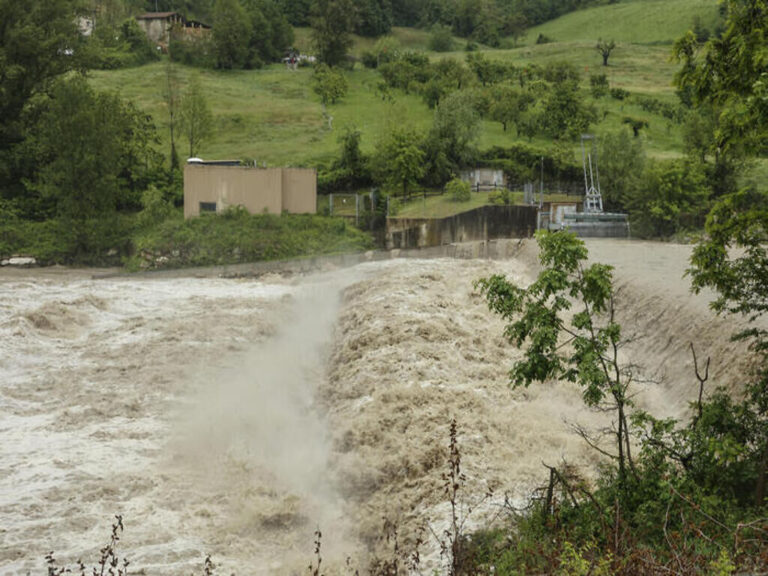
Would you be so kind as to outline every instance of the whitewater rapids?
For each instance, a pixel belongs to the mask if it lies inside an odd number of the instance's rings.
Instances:
[[[325,563],[341,565],[348,556],[361,567],[378,545],[383,518],[396,519],[406,540],[427,520],[438,534],[448,517],[442,486],[450,419],[458,420],[468,503],[494,492],[475,515],[475,522],[503,513],[504,504],[521,503],[544,478],[542,463],[572,462],[588,469],[597,458],[571,430],[574,423],[594,428],[607,425],[606,417],[585,409],[574,386],[553,382],[516,391],[507,386],[508,371],[518,354],[502,337],[503,326],[473,289],[474,279],[503,272],[519,283],[530,283],[537,271],[534,243],[523,242],[512,259],[500,260],[392,260],[308,275],[270,275],[255,279],[202,277],[92,279],[89,272],[54,270],[0,270],[0,574],[43,573],[47,551],[70,567],[79,557],[93,565],[108,536],[112,517],[121,513],[125,526],[118,552],[130,559],[133,570],[155,575],[201,573],[204,556],[211,553],[222,574],[290,574],[303,572],[313,557],[313,532],[320,526]],[[707,307],[708,295],[690,296],[684,274],[690,247],[628,242],[593,241],[588,244],[593,258],[616,266],[622,324],[636,339],[624,351],[626,360],[647,367],[638,402],[659,414],[682,415],[697,389],[688,345],[693,340],[701,357],[712,355],[710,383],[738,387],[750,367],[747,349],[728,340],[738,323],[714,317]],[[424,557],[435,563],[436,543],[427,538]]]

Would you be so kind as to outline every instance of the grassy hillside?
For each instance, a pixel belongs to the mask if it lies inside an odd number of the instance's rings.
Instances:
[[[318,99],[311,91],[311,69],[301,69],[294,72],[277,65],[264,70],[250,71],[227,71],[199,70],[177,65],[177,73],[182,89],[192,74],[198,74],[215,118],[215,138],[204,145],[199,154],[205,158],[252,158],[272,164],[302,165],[316,163],[337,154],[337,137],[346,126],[357,126],[365,135],[365,145],[372,148],[375,135],[383,132],[389,118],[397,118],[425,130],[432,119],[417,96],[400,96],[395,104],[383,103],[373,90],[379,77],[373,72],[361,69],[348,73],[349,93],[342,103],[330,107],[334,129],[329,131]],[[98,89],[119,89],[121,95],[132,100],[154,117],[163,141],[167,143],[167,110],[162,96],[166,72],[165,63],[157,63],[139,68],[108,72],[94,72],[92,82]],[[187,151],[183,141],[179,152],[186,158]]]
[[[589,41],[594,42],[599,38],[612,38],[619,42],[646,44],[670,44],[691,26],[696,16],[700,18],[703,26],[712,30],[716,22],[718,5],[717,0],[623,0],[619,3],[600,6],[577,11],[530,29],[526,36],[526,43],[533,43],[540,33],[557,42]]]
[[[432,113],[419,96],[396,93],[394,102],[384,102],[375,91],[380,75],[359,65],[346,75],[351,89],[344,101],[330,107],[334,130],[328,130],[318,99],[311,90],[311,69],[289,71],[279,64],[255,71],[230,71],[198,70],[176,65],[182,91],[191,74],[198,73],[215,117],[215,137],[204,144],[198,155],[208,159],[249,158],[270,164],[312,165],[329,160],[338,154],[338,136],[349,126],[362,131],[362,148],[369,152],[391,123],[406,124],[424,132],[431,125]],[[529,41],[541,31],[557,41],[540,45],[523,45],[509,50],[485,50],[486,56],[520,66],[568,60],[583,70],[585,93],[589,73],[606,73],[611,85],[670,102],[676,101],[672,81],[678,65],[670,60],[670,46],[666,44],[689,28],[697,13],[705,26],[713,25],[716,15],[716,0],[628,0],[576,12],[531,30]],[[115,89],[154,116],[165,150],[168,146],[167,111],[162,97],[167,66],[161,62],[134,69],[93,72],[91,81],[98,89]],[[595,102],[603,120],[592,130],[598,134],[620,129],[623,116],[646,118],[650,125],[641,135],[649,154],[659,157],[679,156],[682,146],[680,127],[660,116],[644,112],[631,102],[604,98]],[[513,143],[518,138],[511,132],[504,132],[499,123],[483,122],[480,148]],[[395,27],[393,34],[405,49],[425,50],[430,35],[422,30]],[[610,59],[610,66],[604,68],[594,43],[599,36],[615,38],[618,44]],[[352,52],[357,55],[373,47],[373,39],[357,38]],[[309,48],[309,29],[296,30],[296,46]],[[432,59],[447,58],[465,59],[464,51],[445,54],[431,54]],[[179,149],[183,158],[189,155],[182,138]],[[548,147],[550,143],[543,138],[533,141]]]
[[[311,90],[311,69],[302,69],[292,72],[279,65],[256,71],[220,71],[192,69],[177,65],[177,73],[182,89],[192,74],[198,74],[215,117],[215,137],[203,145],[199,155],[208,159],[251,158],[271,164],[310,165],[330,159],[338,153],[338,136],[347,126],[361,130],[363,150],[370,151],[391,123],[405,123],[421,131],[427,131],[432,121],[432,112],[418,96],[398,93],[394,102],[384,102],[374,91],[380,78],[376,72],[358,67],[347,74],[350,90],[344,101],[330,107],[334,129],[329,131],[318,99]],[[487,57],[512,62],[518,65],[564,60],[572,62],[587,73],[599,71],[607,74],[612,85],[673,101],[672,78],[677,66],[669,62],[669,47],[618,45],[608,68],[603,68],[598,54],[590,43],[571,44],[551,44],[487,52]],[[155,63],[141,68],[94,72],[91,80],[97,88],[119,90],[121,95],[132,100],[154,117],[165,147],[168,139],[167,112],[162,95],[166,71],[165,63]],[[605,119],[594,129],[598,134],[618,129],[624,115],[642,116],[649,120],[651,127],[643,134],[648,151],[657,156],[676,155],[681,149],[680,129],[663,118],[647,114],[630,103],[604,98],[596,103]],[[504,132],[500,124],[486,121],[483,125],[480,142],[482,148],[498,145],[505,146],[517,139],[512,132]],[[435,57],[464,58],[464,53],[459,52]],[[179,148],[182,158],[188,154],[183,139]],[[548,145],[547,139],[533,140]]]

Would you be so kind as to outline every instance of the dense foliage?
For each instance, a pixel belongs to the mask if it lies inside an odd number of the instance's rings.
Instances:
[[[496,46],[505,36],[518,36],[526,27],[533,26],[558,17],[568,12],[611,0],[409,0],[365,0],[354,3],[355,15],[354,32],[366,36],[377,36],[388,32],[392,25],[429,28],[436,25],[448,27],[457,35],[474,39],[485,44]],[[288,1],[282,0],[282,8],[292,24],[304,27],[311,22],[312,4],[309,0]]]
[[[61,74],[79,66],[79,60],[73,57],[77,39],[74,18],[74,2],[67,0],[42,1],[0,0],[0,11],[3,21],[0,31],[0,154],[0,192],[3,198],[13,200],[23,194],[23,179],[30,170],[29,162],[20,145],[26,137],[28,122],[24,113],[31,99],[37,95],[45,94],[55,79]]]
[[[541,271],[532,285],[523,288],[498,275],[477,282],[492,309],[509,322],[504,332],[512,344],[523,348],[523,358],[515,363],[510,373],[512,385],[525,386],[557,378],[580,385],[585,403],[612,415],[613,424],[602,437],[581,429],[585,441],[608,460],[593,483],[566,463],[548,467],[549,479],[528,509],[514,516],[509,527],[473,535],[470,557],[475,571],[493,569],[495,574],[546,573],[585,574],[679,574],[757,572],[768,568],[768,524],[764,515],[768,438],[768,408],[765,371],[744,379],[745,395],[740,401],[722,389],[706,390],[707,376],[693,357],[701,392],[691,402],[690,420],[659,419],[633,405],[631,386],[639,367],[624,364],[617,351],[625,344],[615,313],[618,301],[610,266],[588,264],[585,244],[570,233],[539,234]],[[707,226],[711,237],[694,254],[694,287],[714,287],[720,295],[717,307],[759,316],[764,312],[765,256],[765,210],[746,205],[742,196],[722,205],[733,219],[711,218]],[[749,248],[743,256],[731,261],[726,248],[732,242]],[[763,344],[765,333],[749,329],[745,334]]]
[[[166,219],[160,224],[138,234],[135,240],[136,254],[128,263],[129,267],[137,269],[213,265],[294,258],[304,256],[339,253],[364,250],[372,247],[372,240],[369,236],[342,220],[320,216],[287,214],[279,215],[251,215],[241,209],[232,209],[220,215],[206,215],[186,221],[180,218]]]

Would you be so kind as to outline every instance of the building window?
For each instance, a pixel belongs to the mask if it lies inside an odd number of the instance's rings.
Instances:
[[[201,213],[204,212],[214,212],[214,214],[217,210],[217,204],[214,202],[200,202],[199,205],[199,209]]]

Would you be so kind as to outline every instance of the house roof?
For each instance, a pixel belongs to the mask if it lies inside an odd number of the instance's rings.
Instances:
[[[168,12],[151,12],[143,14],[137,17],[137,19],[165,19],[178,14],[177,12],[172,11]]]

